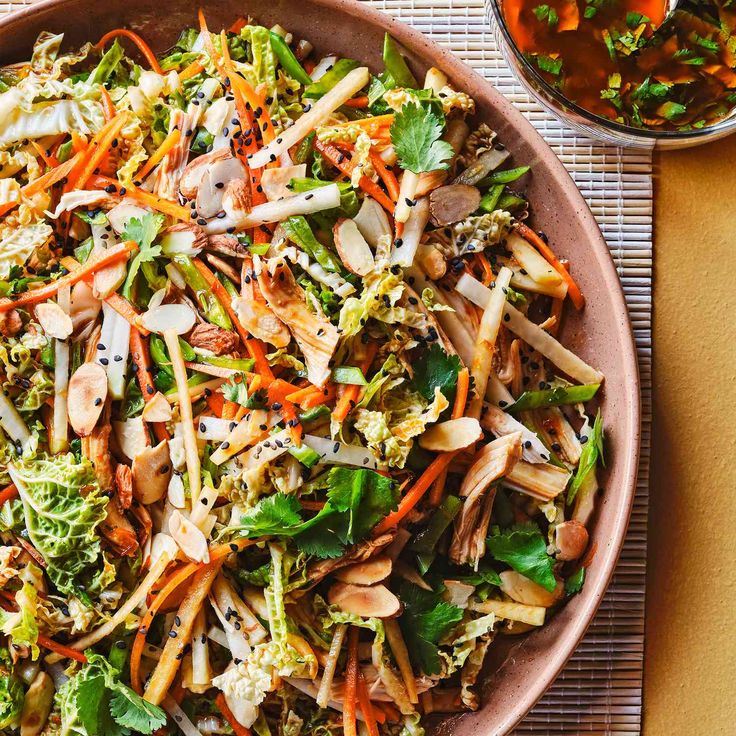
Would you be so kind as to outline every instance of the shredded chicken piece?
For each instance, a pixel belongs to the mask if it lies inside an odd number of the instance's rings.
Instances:
[[[396,531],[392,530],[375,538],[364,541],[350,549],[346,554],[338,558],[325,560],[310,564],[307,569],[307,579],[314,585],[334,571],[357,562],[363,562],[371,558],[380,552],[391,543],[396,535]]]
[[[130,508],[133,498],[133,478],[130,466],[121,463],[116,466],[115,475],[116,499],[119,503],[121,510],[125,510]]]
[[[455,522],[454,534],[449,553],[450,558],[457,564],[471,563],[477,565],[485,550],[485,541],[495,495],[495,488],[486,493],[492,484],[509,473],[521,457],[522,446],[521,441],[522,436],[520,432],[499,438],[487,444],[476,454],[460,488],[460,496],[466,499],[462,509]]]
[[[330,377],[330,361],[339,340],[339,334],[336,327],[321,313],[312,312],[308,306],[304,290],[297,284],[291,271],[283,259],[271,259],[263,269],[259,277],[259,284],[266,300],[277,317],[285,323],[296,340],[305,358],[309,381],[316,386],[322,387]]]

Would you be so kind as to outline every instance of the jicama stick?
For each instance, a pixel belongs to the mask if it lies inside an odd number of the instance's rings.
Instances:
[[[352,97],[368,83],[370,78],[370,73],[368,67],[358,67],[348,74],[321,98],[315,102],[312,108],[298,119],[292,126],[284,130],[279,137],[256,153],[249,157],[248,162],[252,168],[260,168],[272,161],[277,160],[282,153],[301,141],[315,128],[324,122],[331,113]]]
[[[507,302],[506,296],[512,273],[509,269],[502,267],[496,277],[495,286],[491,291],[491,295],[487,302],[477,335],[473,359],[470,371],[474,384],[475,395],[471,401],[467,415],[476,419],[480,418],[487,385],[492,368],[492,362],[497,337],[504,313],[504,307]]]
[[[183,431],[187,468],[192,502],[196,503],[199,497],[201,486],[201,476],[199,455],[196,437],[193,425],[193,416],[191,400],[188,389],[186,371],[178,336],[174,331],[167,330],[162,334],[167,347],[171,361],[177,388],[177,395]]]
[[[143,696],[148,702],[159,705],[166,695],[176,675],[180,661],[179,654],[183,653],[190,640],[195,618],[208,595],[211,587],[222,565],[222,561],[208,564],[197,572],[178,610],[174,628],[167,639],[162,655],[151,677]]]
[[[410,702],[416,705],[419,701],[416,686],[415,676],[411,665],[408,651],[398,623],[395,619],[384,619],[384,626],[386,637],[393,653],[405,686]]]
[[[53,429],[49,439],[51,452],[55,454],[65,451],[68,447],[68,438],[67,395],[69,382],[70,354],[70,347],[67,340],[54,339],[54,386]],[[59,290],[57,302],[65,314],[69,314],[71,290],[68,285]]]
[[[322,708],[326,708],[331,698],[331,688],[339,656],[348,627],[347,624],[338,624],[335,629],[327,658],[325,664],[322,677],[316,699],[317,704]]]

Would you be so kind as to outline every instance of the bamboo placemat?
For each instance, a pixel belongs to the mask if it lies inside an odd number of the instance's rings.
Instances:
[[[516,736],[589,733],[634,736],[641,732],[646,550],[651,413],[652,190],[652,164],[649,152],[626,151],[580,138],[549,115],[516,82],[498,50],[485,15],[483,0],[363,0],[411,25],[454,52],[511,99],[541,133],[570,172],[599,222],[623,285],[638,350],[642,393],[642,428],[641,455],[636,499],[628,536],[611,586],[583,642],[552,688],[515,731]],[[30,3],[22,2],[0,2],[0,14]]]

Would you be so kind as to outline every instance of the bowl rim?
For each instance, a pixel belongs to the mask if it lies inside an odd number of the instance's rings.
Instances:
[[[422,32],[358,0],[307,0],[308,4],[331,10],[338,10],[390,33],[406,49],[429,64],[438,67],[454,80],[462,80],[502,113],[510,127],[524,133],[551,177],[551,185],[560,190],[574,208],[580,233],[600,271],[603,286],[610,294],[618,326],[616,335],[620,342],[619,358],[627,389],[627,411],[622,417],[622,436],[617,454],[621,463],[621,481],[611,502],[615,508],[608,536],[609,543],[595,553],[601,572],[592,585],[586,585],[578,597],[583,601],[577,616],[569,622],[560,634],[565,643],[544,661],[538,660],[539,668],[526,689],[509,709],[494,736],[504,736],[522,720],[551,686],[579,645],[595,615],[610,584],[625,538],[636,492],[641,434],[641,401],[638,363],[633,331],[621,283],[608,247],[588,205],[569,173],[541,135],[513,104],[487,80],[449,50],[433,41]],[[0,18],[0,39],[15,26],[30,24],[38,13],[83,0],[40,0]],[[205,10],[208,1],[201,2]]]
[[[517,45],[506,23],[502,8],[504,0],[485,0],[486,6],[491,8],[495,20],[504,40],[524,69],[546,93],[558,103],[569,109],[585,120],[587,124],[599,126],[619,135],[653,143],[660,141],[676,141],[705,142],[714,136],[736,131],[736,114],[732,113],[713,125],[686,131],[661,131],[630,126],[591,112],[568,99],[552,86],[526,58]]]

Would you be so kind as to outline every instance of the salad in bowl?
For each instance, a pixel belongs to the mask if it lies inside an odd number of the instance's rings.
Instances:
[[[603,454],[603,420],[594,407],[604,376],[557,339],[566,310],[585,308],[572,265],[558,258],[545,235],[529,227],[523,179],[534,175],[475,114],[475,102],[434,67],[418,81],[390,35],[385,38],[382,70],[375,73],[355,59],[316,56],[308,40],[246,18],[213,33],[200,11],[198,27],[184,29],[174,47],[157,56],[137,33],[119,28],[75,51],[62,50],[63,36],[41,33],[28,61],[0,68],[0,716],[3,734],[98,734],[421,734],[426,715],[478,709],[477,681],[494,639],[538,628],[584,586],[589,536]]]

